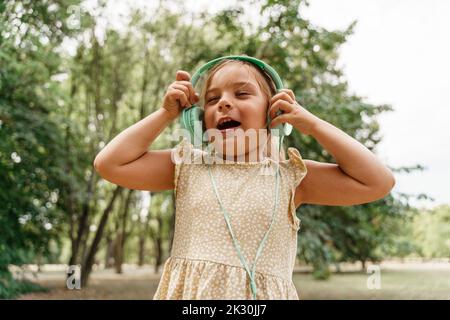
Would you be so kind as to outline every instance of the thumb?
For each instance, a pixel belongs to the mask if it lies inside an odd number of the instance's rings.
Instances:
[[[274,128],[281,124],[288,121],[288,116],[284,114],[283,114],[274,118],[270,123],[270,128]]]
[[[182,70],[178,70],[176,74],[176,81],[190,81],[190,74],[187,72]]]

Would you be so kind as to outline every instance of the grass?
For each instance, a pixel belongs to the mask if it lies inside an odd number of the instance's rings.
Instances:
[[[394,268],[381,267],[380,289],[368,289],[367,280],[370,275],[362,272],[333,273],[328,280],[315,280],[310,273],[295,273],[293,279],[302,300],[329,299],[345,300],[350,299],[433,299],[450,299],[450,265],[443,268],[417,266],[399,265]],[[34,293],[23,295],[19,299],[152,299],[153,295],[156,290],[159,280],[159,274],[154,274],[150,268],[137,268],[125,269],[125,273],[121,275],[114,274],[113,270],[104,270],[94,272],[89,286],[80,290],[68,290],[65,285],[64,271],[46,271],[39,275],[36,282],[49,288],[50,292],[42,293]]]
[[[368,274],[355,272],[339,274],[333,274],[329,280],[314,280],[311,274],[295,274],[293,279],[299,293],[300,298],[305,300],[326,299],[336,299],[340,300],[357,299],[367,300],[374,299],[396,299],[403,300],[418,299],[422,300],[429,299],[450,299],[450,271],[437,270],[381,270],[381,274],[380,289],[368,289],[367,284]]]

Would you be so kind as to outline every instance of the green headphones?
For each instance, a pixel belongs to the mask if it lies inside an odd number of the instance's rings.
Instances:
[[[277,72],[271,66],[260,60],[253,57],[247,56],[231,55],[217,58],[206,63],[197,70],[192,77],[191,82],[194,87],[201,76],[203,75],[215,65],[225,59],[246,61],[255,65],[264,71],[266,71],[273,81],[278,92],[284,87],[281,79]],[[194,146],[198,146],[207,141],[206,137],[204,137],[204,128],[202,124],[204,117],[204,111],[199,107],[193,104],[191,107],[183,109],[182,114],[180,118],[181,126],[189,132],[191,140]],[[290,135],[293,126],[288,123],[283,123],[271,129],[271,133],[278,132],[281,140],[285,136]],[[268,113],[267,118],[266,127],[269,128],[271,119]],[[282,113],[281,109],[277,114],[278,115]]]

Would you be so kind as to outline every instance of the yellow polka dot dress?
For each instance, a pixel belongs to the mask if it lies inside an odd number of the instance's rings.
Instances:
[[[176,207],[174,236],[171,254],[165,263],[160,281],[153,299],[184,299],[195,300],[228,299],[233,300],[252,299],[250,280],[236,252],[232,239],[215,193],[208,170],[209,164],[215,156],[195,147],[185,138],[173,149],[172,158],[175,163],[175,185]],[[270,157],[258,162],[225,162],[212,164],[211,169],[222,202],[230,217],[231,225],[236,238],[249,265],[253,264],[258,247],[271,222],[274,203],[275,174],[277,163]],[[298,150],[294,148],[288,148],[288,159],[279,162],[279,201],[275,219],[256,266],[255,282],[257,289],[256,299],[299,299],[292,278],[293,269],[297,250],[297,233],[300,227],[300,222],[295,213],[294,196],[295,190],[307,173],[306,167]]]

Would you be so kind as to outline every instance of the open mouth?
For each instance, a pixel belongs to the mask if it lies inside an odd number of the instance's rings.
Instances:
[[[220,124],[218,124],[217,129],[221,131],[224,130],[235,128],[239,127],[241,124],[239,121],[233,120],[228,120],[230,121],[226,121]]]

